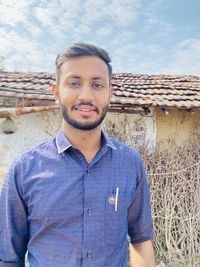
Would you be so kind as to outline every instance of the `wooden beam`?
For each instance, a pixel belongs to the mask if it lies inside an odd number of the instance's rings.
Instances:
[[[18,99],[16,98],[32,99],[42,99],[53,100],[54,98],[52,94],[29,94],[27,90],[27,93],[21,93],[20,91],[16,92],[10,92],[4,91],[0,91],[0,97],[9,97],[14,98]]]
[[[34,113],[44,111],[48,111],[60,109],[58,105],[54,105],[52,106],[46,106],[28,107],[24,107],[10,108],[6,108],[0,109],[0,118],[3,118],[16,116],[30,113]]]

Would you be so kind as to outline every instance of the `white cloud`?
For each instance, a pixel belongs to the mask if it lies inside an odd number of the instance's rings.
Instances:
[[[106,23],[113,24],[117,26],[126,26],[132,23],[138,17],[140,5],[140,0],[117,0],[119,1],[114,0],[107,2],[109,1],[103,0],[87,0],[83,2],[82,7],[82,15],[80,19],[81,23],[88,25],[91,25],[97,22],[101,21]]]
[[[170,63],[168,67],[168,71],[170,71],[174,73],[183,74],[190,74],[199,75],[200,77],[200,39],[187,39],[177,44],[170,54]],[[166,70],[167,69],[163,70],[166,71]]]
[[[11,0],[4,3],[0,2],[0,33],[1,39],[0,52],[5,58],[5,66],[11,70],[15,69],[22,70],[52,70],[54,67],[54,61],[57,53],[65,47],[73,43],[82,41],[93,43],[102,47],[109,51],[113,61],[114,72],[157,73],[174,73],[195,74],[200,75],[200,40],[196,38],[187,39],[174,45],[176,41],[174,34],[177,28],[172,27],[171,21],[167,19],[165,11],[167,3],[163,0],[154,0],[149,2],[144,5],[145,1],[139,0],[87,0],[83,1],[79,0],[61,0],[43,1]],[[167,38],[165,34],[170,34],[171,39]],[[185,32],[179,28],[181,32],[183,37]],[[138,30],[138,25],[143,26]]]
[[[97,30],[97,35],[101,37],[105,37],[109,36],[112,32],[112,31],[111,27],[101,27],[101,28]]]
[[[110,17],[117,25],[126,26],[133,22],[137,18],[139,14],[140,2],[139,0],[131,0],[133,1],[125,0],[119,0],[117,1],[113,0],[111,5],[109,8]]]
[[[58,6],[57,6],[53,3],[48,3],[46,7],[42,8],[43,7],[38,7],[34,8],[34,15],[41,24],[43,26],[48,27],[54,25],[56,25],[56,18]]]
[[[153,33],[154,35],[161,36],[167,35],[167,34],[172,32],[175,31],[175,27],[171,23],[167,21],[166,17],[166,13],[165,10],[167,6],[167,2],[162,0],[155,0],[150,2],[143,11],[144,19],[144,25],[142,29],[142,32],[146,33],[151,32],[151,34]]]
[[[81,34],[83,37],[84,35],[89,33],[91,29],[89,29],[91,28],[87,25],[82,24],[80,25],[75,28],[74,29],[72,33],[72,36],[74,34],[78,34],[80,39]]]
[[[44,67],[48,68],[50,54],[51,52],[47,53],[47,47],[45,46],[40,45],[36,40],[34,41],[31,39],[24,37],[20,36],[14,31],[7,32],[3,29],[0,30],[0,35],[5,38],[5,39],[0,48],[0,54],[4,56],[5,58],[5,66],[7,70],[39,70],[44,69]]]
[[[35,25],[32,23],[28,21],[25,25],[26,30],[27,34],[28,35],[35,39],[39,39],[40,38],[44,35],[44,31],[43,28],[39,27],[40,26]]]
[[[61,1],[61,3],[54,1],[48,2],[45,6],[41,7],[36,7],[34,10],[34,15],[39,22],[41,26],[49,35],[55,42],[66,39],[70,32],[70,37],[76,36],[76,34],[82,34],[89,31],[89,28],[83,23],[78,23],[80,14],[79,15],[80,8],[79,1],[76,0],[72,1]]]
[[[156,33],[158,35],[162,36],[172,32],[176,30],[175,29],[171,24],[166,22],[161,19],[153,17],[150,17],[145,20],[143,29],[141,30],[145,33],[149,32],[147,31],[152,31]]]
[[[103,19],[107,16],[107,11],[109,7],[109,4],[105,2],[107,1],[105,0],[87,0],[83,2],[82,6],[82,10],[81,23],[88,24],[86,25],[90,25],[93,23]]]
[[[112,53],[111,55],[113,60],[113,66],[114,72],[120,72],[143,73],[158,73],[161,68],[165,64],[164,49],[160,45],[156,44],[146,44],[136,38],[138,36],[132,36],[130,32],[126,32],[119,38],[115,37],[112,42],[112,46],[110,47],[115,47],[115,49],[111,49]]]
[[[149,74],[165,74],[188,75],[196,75],[200,76],[200,39],[188,39],[176,44],[174,47],[166,49],[156,44],[154,45],[146,45],[141,42],[137,42],[131,46],[131,45],[120,47],[116,50],[113,56],[113,64],[115,72],[124,72],[124,65],[126,68],[126,72],[140,73]]]
[[[71,21],[76,22],[79,17],[80,17],[80,13],[82,12],[83,8],[83,1],[79,0],[60,0],[60,6],[59,8],[61,17],[59,18],[61,19],[60,22],[63,21],[67,20],[68,22]]]
[[[28,1],[24,0],[14,1],[16,0],[10,0],[6,2],[0,4],[0,21],[4,23],[8,24],[12,26],[15,26],[17,22],[26,21],[26,17],[29,5]]]
[[[13,42],[9,40],[9,36],[10,32],[9,34],[5,29],[1,28],[0,31],[1,41],[0,50],[0,54],[4,56],[5,57],[12,51],[13,47]]]

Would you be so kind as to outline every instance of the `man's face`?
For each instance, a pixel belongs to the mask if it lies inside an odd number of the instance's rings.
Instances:
[[[63,118],[65,122],[74,128],[84,130],[91,130],[95,128],[100,125],[104,118],[108,110],[108,106],[112,95],[112,90],[109,85],[109,79],[108,68],[106,64],[102,60],[97,57],[91,56],[84,56],[80,57],[67,60],[61,67],[59,83],[58,87],[56,86],[53,87],[53,91],[54,95],[59,101]]]

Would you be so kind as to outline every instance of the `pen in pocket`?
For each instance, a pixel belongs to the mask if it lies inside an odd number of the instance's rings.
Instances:
[[[119,191],[119,187],[116,188],[115,201],[115,211],[119,210],[118,209],[118,201]]]

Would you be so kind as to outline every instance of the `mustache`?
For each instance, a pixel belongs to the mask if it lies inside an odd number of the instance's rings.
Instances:
[[[72,106],[72,109],[74,109],[78,108],[82,106],[89,106],[93,108],[97,113],[99,113],[99,109],[93,104],[89,102],[83,102],[76,104]]]

